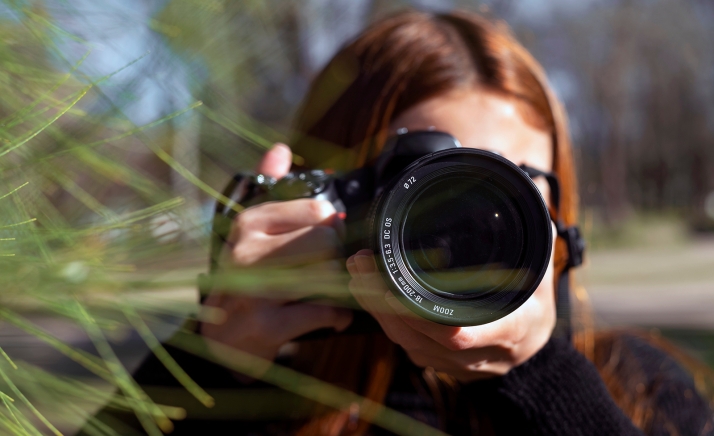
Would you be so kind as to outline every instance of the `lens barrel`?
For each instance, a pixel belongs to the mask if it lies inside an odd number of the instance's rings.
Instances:
[[[549,213],[539,190],[525,172],[508,160],[494,153],[476,149],[456,148],[436,152],[420,158],[406,168],[386,186],[377,200],[371,214],[372,244],[381,271],[392,292],[402,303],[419,316],[445,325],[464,326],[485,324],[506,316],[526,301],[539,285],[548,266],[552,248],[552,231]]]

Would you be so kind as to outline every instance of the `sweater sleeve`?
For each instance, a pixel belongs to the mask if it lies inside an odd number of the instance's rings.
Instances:
[[[527,434],[540,435],[644,435],[614,402],[593,364],[578,352],[564,339],[552,338],[545,346],[527,362],[500,378],[478,383],[468,387],[473,393],[478,405],[491,417],[498,434],[525,430]]]

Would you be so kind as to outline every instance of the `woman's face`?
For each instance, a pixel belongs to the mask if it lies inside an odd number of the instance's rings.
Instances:
[[[391,123],[390,128],[393,132],[400,128],[406,128],[410,131],[434,129],[448,133],[457,138],[463,147],[474,148],[496,152],[518,165],[524,164],[543,171],[552,171],[552,138],[548,132],[536,128],[527,123],[520,114],[516,103],[494,93],[476,89],[469,88],[456,90],[425,101],[411,108],[399,116]],[[547,182],[541,177],[534,180],[547,203],[549,203],[549,192]]]

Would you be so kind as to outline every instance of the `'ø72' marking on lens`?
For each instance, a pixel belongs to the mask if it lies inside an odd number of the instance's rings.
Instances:
[[[416,182],[416,180],[414,176],[407,178],[407,182],[405,182],[403,186],[407,189]]]

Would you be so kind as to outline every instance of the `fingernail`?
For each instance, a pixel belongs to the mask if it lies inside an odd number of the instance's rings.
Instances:
[[[317,200],[319,204],[319,210],[320,218],[324,220],[333,216],[336,212],[334,207],[331,202],[324,200]]]
[[[344,218],[340,218],[340,215],[345,213],[341,212],[342,213],[336,213],[333,217],[332,223],[332,227],[336,230],[338,237],[343,244],[345,242],[346,234],[346,227],[344,222]]]
[[[354,277],[358,272],[356,269],[355,263],[354,256],[350,256],[346,261],[346,265],[347,269],[350,274],[350,275]]]
[[[270,151],[276,151],[283,152],[290,151],[290,147],[283,143],[276,143],[270,149]]]
[[[374,271],[373,262],[371,257],[362,255],[357,255],[353,257],[355,257],[355,261],[357,268],[361,274],[366,274],[370,273]]]

